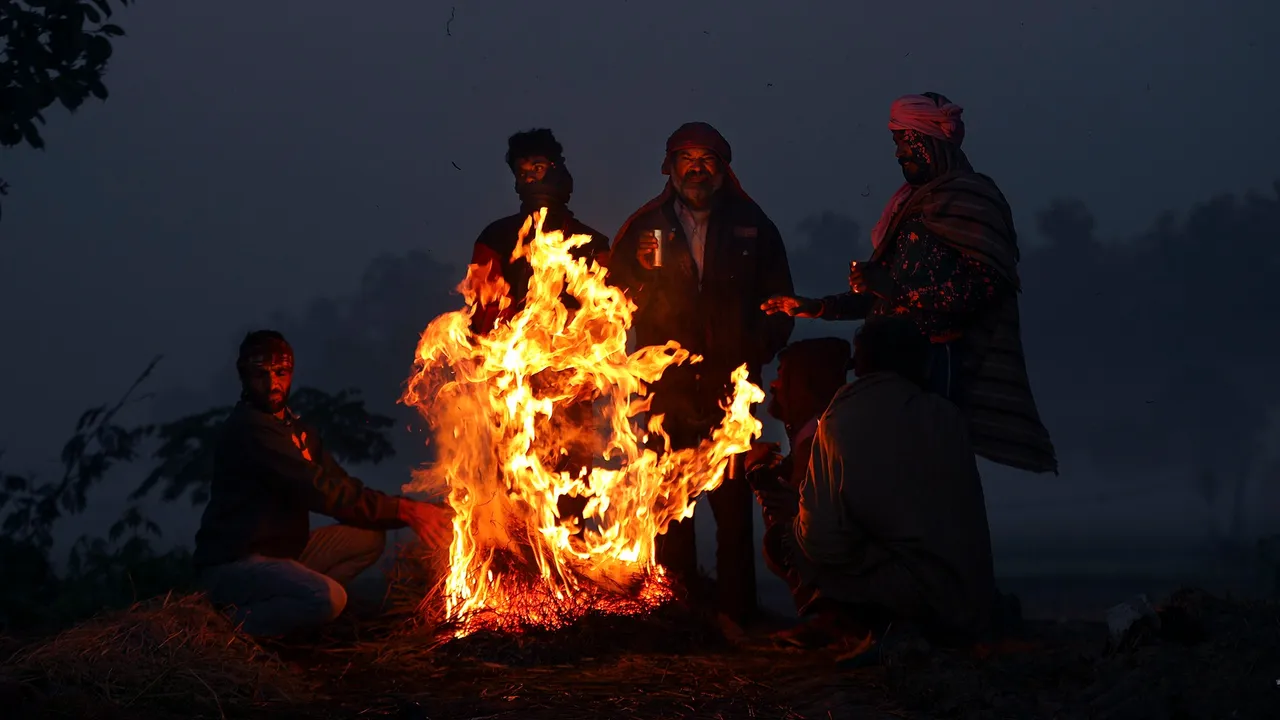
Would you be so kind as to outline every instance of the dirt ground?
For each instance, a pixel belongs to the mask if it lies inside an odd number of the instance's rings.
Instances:
[[[606,718],[871,718],[1035,718],[1149,720],[1280,718],[1280,603],[1223,599],[1190,589],[1176,593],[1159,607],[1159,620],[1142,620],[1117,643],[1104,625],[1084,622],[1031,622],[1012,638],[973,650],[947,651],[910,640],[861,657],[861,668],[840,659],[841,649],[805,650],[781,647],[763,632],[729,641],[712,625],[670,608],[645,618],[589,618],[565,630],[516,636],[479,633],[458,640],[430,627],[409,628],[393,619],[345,619],[320,634],[283,643],[254,644],[197,598],[171,599],[98,620],[54,638],[12,649],[0,674],[0,702],[18,717],[140,718],[375,718],[488,720]]]

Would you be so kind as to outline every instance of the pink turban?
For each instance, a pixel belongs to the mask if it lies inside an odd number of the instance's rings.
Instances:
[[[957,146],[962,144],[965,133],[965,126],[962,118],[963,108],[943,96],[932,93],[928,95],[911,94],[903,96],[894,101],[890,110],[889,130],[912,130],[947,141]]]

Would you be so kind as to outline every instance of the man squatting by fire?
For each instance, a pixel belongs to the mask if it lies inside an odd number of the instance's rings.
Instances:
[[[732,169],[732,147],[718,131],[707,123],[693,122],[679,127],[668,139],[661,172],[669,178],[662,192],[631,215],[617,234],[609,266],[612,281],[625,290],[637,307],[634,325],[637,346],[663,345],[672,339],[704,361],[669,367],[654,387],[651,414],[664,414],[664,427],[675,449],[696,447],[723,418],[720,402],[728,395],[731,371],[746,363],[753,383],[761,384],[761,370],[788,341],[795,321],[788,315],[762,313],[760,304],[772,295],[791,295],[794,286],[779,229],[742,189]],[[751,620],[757,609],[753,532],[754,512],[751,489],[742,477],[728,479],[708,497],[717,527],[716,569],[719,613],[739,625]],[[658,540],[658,561],[687,588],[695,590],[698,582],[696,543],[692,519],[673,524]]]
[[[1055,452],[1032,395],[1021,342],[1017,296],[1020,291],[1017,238],[1010,207],[992,178],[976,172],[961,147],[965,135],[962,108],[936,92],[899,97],[891,106],[889,123],[905,182],[888,203],[872,232],[873,250],[870,261],[851,263],[850,291],[818,300],[782,295],[764,303],[765,312],[829,320],[899,317],[911,320],[931,341],[930,389],[956,402],[966,415],[975,452],[991,461],[1032,472],[1058,472]]]
[[[799,645],[821,645],[848,637],[860,643],[854,654],[873,648],[889,627],[910,626],[940,644],[968,644],[983,638],[991,628],[996,594],[989,531],[982,488],[965,421],[957,405],[924,388],[929,383],[931,344],[913,323],[903,318],[870,319],[855,337],[853,364],[857,380],[840,388],[848,362],[848,344],[829,338],[797,344],[783,351],[771,411],[785,421],[804,468],[798,472],[759,456],[748,474],[766,513],[765,555],[768,566],[789,584],[803,623],[781,636]]]
[[[305,424],[287,405],[294,371],[294,352],[282,335],[269,329],[248,333],[240,347],[237,365],[243,395],[225,422],[214,450],[210,498],[197,533],[194,560],[201,585],[215,604],[234,607],[234,616],[252,636],[276,636],[335,620],[347,604],[346,585],[383,556],[386,530],[409,527],[430,547],[447,547],[453,513],[441,505],[388,495],[369,488],[345,472],[327,450],[317,432]],[[310,531],[310,512],[332,517],[340,523]]]
[[[763,512],[764,525],[763,556],[767,567],[786,582],[798,609],[805,608],[812,593],[812,589],[804,585],[791,555],[794,551],[794,534],[791,527],[798,512],[799,491],[809,467],[809,459],[819,420],[832,398],[845,385],[850,363],[850,342],[839,338],[826,337],[796,341],[779,352],[777,374],[770,387],[769,415],[783,423],[790,451],[786,457],[781,456],[775,443],[755,443],[745,459],[748,480],[755,491]]]

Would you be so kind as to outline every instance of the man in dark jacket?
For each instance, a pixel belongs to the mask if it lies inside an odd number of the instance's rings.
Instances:
[[[495,302],[477,311],[472,320],[472,332],[485,333],[500,320],[509,318],[520,309],[533,270],[526,258],[512,259],[521,228],[530,215],[545,207],[547,215],[543,225],[544,232],[560,231],[567,237],[574,235],[589,235],[593,240],[576,251],[577,256],[605,261],[609,250],[609,238],[576,218],[568,206],[573,190],[573,179],[565,163],[562,147],[549,129],[537,129],[514,134],[509,138],[506,161],[515,178],[515,190],[521,201],[520,211],[491,222],[475,241],[471,265],[490,265],[490,278],[502,277],[510,287],[511,305],[503,312]],[[566,303],[572,303],[572,298],[565,297]]]
[[[850,342],[840,338],[827,337],[796,341],[779,352],[777,376],[771,386],[770,415],[784,424],[790,451],[784,458],[778,454],[776,444],[756,444],[745,461],[748,479],[762,508],[764,521],[763,556],[769,569],[786,582],[798,609],[807,605],[813,590],[803,586],[795,560],[793,524],[798,511],[799,491],[805,477],[819,420],[832,398],[845,384],[851,361]]]
[[[385,530],[409,526],[430,546],[448,544],[452,513],[445,507],[371,490],[345,472],[325,448],[318,434],[292,413],[287,404],[293,373],[293,350],[278,332],[263,330],[248,334],[241,346],[237,363],[243,395],[226,421],[214,452],[214,468],[209,500],[197,534],[194,558],[200,580],[214,604],[234,606],[236,618],[250,635],[273,636],[335,620],[347,604],[345,586],[380,558],[385,547]],[[337,519],[339,524],[310,531],[309,519],[311,511]]]
[[[638,309],[633,321],[637,346],[663,345],[672,339],[704,361],[668,368],[655,387],[651,413],[665,415],[664,427],[676,449],[697,446],[724,417],[719,403],[728,395],[731,371],[746,363],[754,383],[761,384],[760,371],[787,342],[795,321],[785,314],[767,316],[759,307],[770,295],[791,294],[793,286],[786,253],[779,231],[761,208],[742,190],[731,168],[732,152],[729,143],[709,124],[697,122],[682,125],[668,140],[662,170],[669,179],[662,193],[635,212],[618,232],[609,266],[614,282],[626,290]],[[721,612],[738,624],[749,620],[756,610],[752,497],[750,487],[741,478],[729,479],[709,497],[717,526],[717,582]],[[672,525],[659,540],[659,560],[677,578],[687,583],[697,578],[697,554],[692,520]]]

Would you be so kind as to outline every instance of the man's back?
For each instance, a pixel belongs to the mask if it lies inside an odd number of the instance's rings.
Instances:
[[[884,597],[887,604],[915,604],[917,610],[936,617],[944,626],[982,631],[989,617],[994,588],[989,531],[982,488],[964,418],[955,404],[926,391],[895,373],[872,373],[840,390],[823,416],[815,442],[810,473],[803,488],[797,534],[805,554],[814,562],[829,569],[823,593],[833,597]]]

